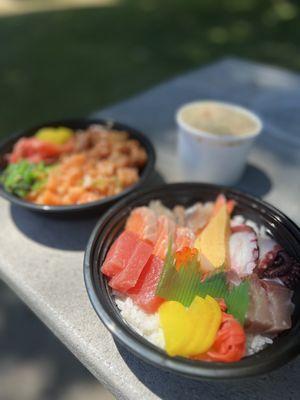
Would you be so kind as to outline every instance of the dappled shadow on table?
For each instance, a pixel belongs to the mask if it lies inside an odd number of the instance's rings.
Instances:
[[[89,237],[96,223],[100,216],[90,216],[82,217],[79,215],[75,215],[72,217],[68,217],[60,218],[47,215],[42,215],[29,211],[18,206],[11,205],[11,217],[17,228],[23,233],[31,239],[46,246],[63,250],[67,250],[80,251],[85,249]]]

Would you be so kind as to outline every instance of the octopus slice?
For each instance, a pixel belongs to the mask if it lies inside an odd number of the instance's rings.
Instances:
[[[284,250],[279,245],[275,244],[272,250],[267,253],[264,258],[260,262],[256,271],[258,276],[263,279],[275,279],[280,280],[281,283],[288,288],[293,289],[299,284],[300,280],[300,263],[292,257]]]
[[[258,266],[259,270],[261,270],[265,269],[271,264],[272,264],[276,257],[278,252],[283,248],[272,239],[272,238],[268,237],[264,237],[259,239],[259,248],[260,254]]]
[[[244,277],[252,274],[253,270],[256,268],[259,254],[257,236],[254,230],[250,227],[246,225],[239,225],[232,228],[232,233],[230,237],[229,244],[230,265],[232,270],[233,270],[237,273],[239,277]]]

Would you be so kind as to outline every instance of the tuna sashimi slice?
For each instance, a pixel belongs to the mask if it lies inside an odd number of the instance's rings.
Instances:
[[[158,233],[157,240],[154,247],[153,254],[159,257],[164,260],[164,259],[166,255],[170,239],[171,239],[174,245],[175,225],[174,221],[163,215],[158,218]]]
[[[101,272],[107,276],[112,277],[124,269],[128,262],[131,256],[134,249],[138,243],[139,239],[137,235],[131,232],[123,231],[119,237],[115,241],[109,250],[105,260],[101,268]]]
[[[230,237],[229,243],[230,265],[231,269],[235,270],[239,277],[243,277],[251,274],[257,265],[259,252],[258,247],[257,236],[254,230],[250,227],[246,225],[239,225],[232,228],[232,233]]]
[[[163,268],[164,262],[158,257],[152,255],[148,261],[139,278],[137,283],[135,287],[128,292],[133,301],[147,313],[155,313],[161,304],[165,300],[155,295],[156,290]]]
[[[158,235],[158,228],[157,217],[153,210],[148,207],[138,207],[133,210],[130,215],[127,221],[125,229],[138,235],[142,239],[146,240],[153,244],[156,242]]]
[[[152,245],[140,239],[131,253],[131,255],[123,270],[116,275],[110,280],[109,284],[112,288],[121,292],[126,292],[135,286],[152,253],[153,249]]]

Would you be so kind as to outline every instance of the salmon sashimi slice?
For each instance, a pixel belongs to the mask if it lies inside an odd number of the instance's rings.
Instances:
[[[153,250],[153,246],[147,242],[143,240],[138,240],[137,244],[131,251],[131,255],[128,261],[122,271],[118,273],[110,280],[109,285],[114,289],[124,293],[135,286],[139,278],[151,255]]]
[[[219,210],[221,209],[224,204],[226,204],[228,214],[231,215],[235,207],[236,203],[234,200],[227,200],[224,194],[219,194],[215,202],[212,214],[212,217],[218,214]]]
[[[110,277],[112,277],[122,271],[128,263],[131,256],[139,241],[138,236],[134,233],[126,231],[123,231],[119,237],[115,241],[109,250],[105,260],[101,268],[102,273]]]
[[[164,262],[158,257],[152,255],[148,261],[139,278],[135,287],[128,292],[129,295],[138,306],[142,308],[145,312],[150,313],[155,313],[164,300],[158,296],[155,295],[156,289],[159,282],[160,278],[163,268]]]
[[[125,229],[138,235],[142,239],[148,241],[153,244],[156,242],[158,233],[158,224],[157,217],[153,210],[147,207],[138,207],[133,210],[130,215],[127,221]]]
[[[175,233],[175,251],[179,251],[183,249],[185,247],[193,247],[195,240],[195,235],[193,231],[189,228],[185,227],[177,227]]]
[[[176,226],[174,221],[173,221],[169,218],[163,215],[158,218],[158,231],[157,240],[154,247],[153,254],[159,257],[160,257],[163,261],[165,257],[168,249],[169,241],[172,240],[173,245],[174,243],[175,229]]]

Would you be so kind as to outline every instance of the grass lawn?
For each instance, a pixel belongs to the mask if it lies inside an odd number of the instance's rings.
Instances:
[[[115,0],[109,5],[83,9],[79,8],[10,16],[0,14],[0,102],[0,136],[48,119],[89,114],[94,110],[132,95],[172,76],[228,55],[234,55],[299,70],[300,66],[299,42],[300,37],[299,22],[300,7],[295,2],[250,0],[146,0]]]

